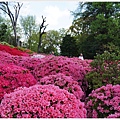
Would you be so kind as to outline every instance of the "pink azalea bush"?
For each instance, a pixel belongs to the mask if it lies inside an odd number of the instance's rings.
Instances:
[[[15,64],[22,67],[27,68],[34,76],[35,68],[36,68],[41,64],[42,60],[43,59],[36,58],[24,57],[20,58],[22,57],[14,57],[14,61],[15,59],[17,60],[13,63]]]
[[[74,61],[74,63],[75,63],[83,66],[85,71],[85,75],[86,74],[92,70],[91,65],[90,67],[90,63],[94,60],[90,60],[88,59],[82,60],[77,57],[74,57],[69,59]]]
[[[9,93],[11,92],[18,87],[23,86],[24,86],[28,87],[37,83],[36,79],[33,76],[29,71],[29,70],[26,69],[15,65],[4,64],[0,64],[0,102],[3,97],[5,93]]]
[[[108,84],[105,86],[101,86],[103,87],[98,88],[95,90],[93,90],[91,94],[89,94],[88,98],[86,100],[86,106],[85,104],[87,111],[87,117],[90,118],[108,118],[106,117],[110,118],[114,117],[116,118],[120,116],[120,85],[116,85]]]
[[[22,87],[17,89],[13,92],[9,94],[6,94],[0,105],[0,113],[2,118],[85,118],[86,116],[86,110],[84,107],[84,103],[80,102],[73,94],[71,94],[65,90],[59,89],[59,87],[58,86],[50,85],[35,85],[28,88],[24,87],[23,89]]]
[[[116,113],[115,114],[111,114],[106,118],[120,118],[120,113]]]
[[[64,89],[71,93],[75,95],[77,99],[81,99],[84,94],[80,86],[79,86],[77,81],[74,81],[72,77],[70,76],[65,76],[64,74],[60,73],[59,73],[55,75],[49,75],[42,78],[41,77],[40,83],[41,85],[45,85],[52,84],[56,86],[59,86],[59,88]]]
[[[32,73],[33,73],[33,71],[35,68],[36,67],[39,65],[40,65],[41,61],[41,59],[28,57],[29,56],[15,56],[10,54],[6,52],[0,51],[0,63],[4,64],[8,63],[6,64],[11,64],[26,68]]]
[[[83,67],[79,65],[76,64],[68,58],[67,57],[57,56],[48,57],[50,56],[43,58],[41,58],[45,61],[41,62],[41,64],[35,68],[34,73],[35,77],[38,81],[45,76],[49,75],[53,75],[58,73],[62,73],[66,75],[67,76],[72,76],[75,81],[79,81],[78,80],[82,81],[84,77],[84,72],[85,72]]]
[[[12,55],[6,52],[0,51],[0,63],[5,64],[5,63],[9,64],[13,64],[14,58],[12,58]]]
[[[61,73],[67,76],[71,76],[73,79],[73,80],[78,82],[80,87],[81,87],[83,92],[85,93],[84,96],[83,101],[84,101],[86,94],[86,93],[88,86],[88,82],[84,79],[86,74],[86,72],[82,64],[81,65],[77,62],[76,62],[73,60],[67,57],[59,56],[47,56],[43,58],[42,57],[42,62],[38,65],[37,66],[33,71],[33,74],[36,79],[37,79],[38,83],[41,79],[42,78],[49,75],[55,75],[59,73]]]

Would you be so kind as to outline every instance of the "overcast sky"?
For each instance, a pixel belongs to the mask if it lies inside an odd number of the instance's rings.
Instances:
[[[57,30],[61,28],[65,28],[67,29],[71,25],[73,20],[73,16],[71,15],[70,11],[74,11],[77,7],[79,2],[78,0],[74,1],[64,0],[59,1],[55,0],[49,1],[51,0],[45,1],[41,0],[43,1],[22,1],[23,5],[20,11],[20,16],[35,15],[36,17],[37,23],[41,23],[42,21],[42,14],[45,18],[46,16],[46,24],[50,24],[48,25],[46,30]]]

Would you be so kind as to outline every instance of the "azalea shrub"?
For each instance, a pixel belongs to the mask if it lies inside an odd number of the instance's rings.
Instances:
[[[81,66],[76,64],[68,58],[67,57],[57,56],[59,57],[53,56],[48,57],[50,56],[43,58],[41,58],[45,61],[41,62],[41,64],[40,65],[36,67],[34,71],[36,79],[39,81],[39,79],[44,77],[44,76],[57,74],[58,73],[62,73],[66,75],[67,76],[72,76],[75,81],[79,81],[78,80],[82,81],[84,77],[84,72],[85,74],[84,68]]]
[[[0,64],[0,102],[3,97],[5,93],[9,93],[11,92],[18,87],[23,86],[24,86],[28,87],[33,85],[37,83],[36,79],[33,76],[29,71],[29,70],[22,67],[21,67],[14,65],[4,64]]]
[[[80,100],[76,99],[76,97],[72,94],[65,90],[61,89],[60,90],[58,86],[50,85],[35,85],[28,88],[24,87],[24,88],[21,87],[15,90],[15,91],[8,94],[5,94],[4,98],[1,103],[0,106],[0,113],[2,118],[85,118],[86,116],[86,110],[84,107],[84,103],[80,102]]]
[[[120,111],[119,113],[111,114],[106,118],[120,118]]]
[[[8,63],[6,64],[11,64],[26,68],[32,73],[33,73],[33,71],[35,68],[36,67],[39,65],[40,65],[41,61],[41,59],[28,57],[29,56],[15,56],[10,54],[6,52],[0,51],[0,63],[4,64]]]
[[[59,73],[55,75],[49,75],[42,78],[41,77],[40,84],[43,85],[47,85],[52,84],[56,86],[59,86],[60,89],[64,89],[71,93],[75,95],[77,99],[82,99],[82,98],[84,94],[80,86],[79,86],[77,81],[74,81],[72,77],[70,76],[65,76],[64,74],[60,73]]]
[[[113,52],[114,53],[112,53],[108,51],[106,51],[101,55],[98,54],[95,58],[95,59],[91,64],[92,69],[91,72],[89,72],[86,76],[86,78],[89,84],[89,91],[93,91],[91,90],[96,89],[104,85],[109,84],[114,84],[112,85],[120,84],[120,64],[119,57],[116,56],[118,55]]]
[[[10,64],[14,64],[14,59],[11,54],[8,53],[4,51],[5,52],[1,51],[0,52],[0,63],[3,64],[7,64],[5,63]]]
[[[15,58],[14,56],[14,64],[15,64],[22,67],[27,68],[34,76],[35,70],[39,65],[40,65],[43,60],[38,58],[24,57],[20,57],[16,56]]]
[[[0,44],[0,51],[5,51],[11,54],[12,55],[25,56],[29,56],[29,54],[25,52],[21,51],[16,48],[12,48],[9,46]]]
[[[112,117],[116,118],[120,117],[120,85],[116,85],[108,84],[105,86],[101,86],[103,87],[98,88],[95,90],[93,90],[91,94],[89,94],[88,98],[86,99],[85,106],[87,107],[85,107],[87,111],[87,117],[90,118],[114,118]]]
[[[85,74],[89,71],[90,71],[91,67],[90,69],[89,63],[91,62],[90,60],[86,60],[85,62],[85,64],[82,60],[80,65],[80,61],[78,62],[77,63],[77,58],[72,59],[70,58],[60,56],[58,57],[52,55],[48,55],[48,56],[43,57],[39,59],[40,58],[32,57],[24,57],[14,56],[14,61],[16,62],[14,62],[15,64],[23,67],[29,69],[29,70],[34,76],[37,80],[38,82],[41,81],[41,77],[42,78],[49,75],[58,75],[56,74],[61,73],[65,75],[66,76],[72,76],[72,78],[73,80],[78,82],[80,87],[81,87],[84,93],[84,99],[85,99],[87,87],[88,87],[88,84],[86,80],[84,80]],[[86,67],[84,66],[87,65]]]
[[[89,73],[92,69],[90,65],[91,62],[93,62],[93,60],[89,60],[89,59],[82,60],[77,57],[74,57],[69,59],[71,60],[75,63],[83,66],[85,71],[85,74]]]

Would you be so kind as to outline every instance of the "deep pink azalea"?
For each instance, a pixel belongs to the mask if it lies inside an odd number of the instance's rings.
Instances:
[[[13,91],[16,88],[21,86],[25,86],[28,87],[37,83],[36,79],[33,76],[29,71],[29,70],[15,65],[1,64],[0,65],[0,102],[3,97],[5,93],[9,93]]]

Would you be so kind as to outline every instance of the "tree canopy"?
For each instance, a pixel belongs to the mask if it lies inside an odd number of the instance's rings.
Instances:
[[[94,58],[95,54],[98,53],[103,53],[105,49],[104,49],[103,45],[105,45],[111,42],[115,44],[120,45],[120,33],[118,32],[120,29],[120,18],[119,20],[120,14],[120,3],[118,2],[80,2],[78,8],[73,12],[74,18],[73,25],[70,27],[71,31],[75,33],[75,35],[79,34],[79,46],[80,50],[84,52],[83,55],[84,53],[85,58]]]

